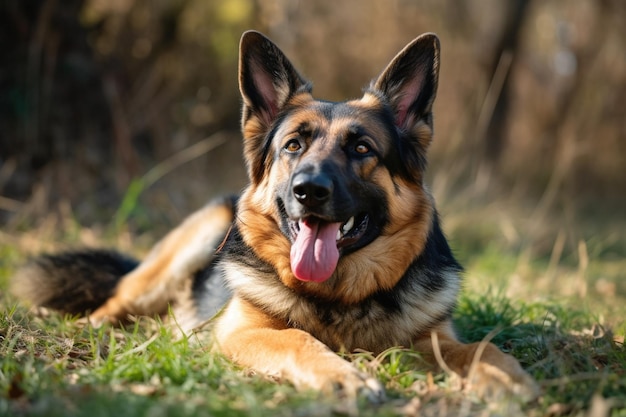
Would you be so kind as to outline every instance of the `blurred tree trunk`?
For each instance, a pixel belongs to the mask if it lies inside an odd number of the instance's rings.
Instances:
[[[497,166],[504,148],[510,107],[510,99],[512,86],[510,69],[514,67],[521,38],[521,34],[530,0],[512,0],[505,3],[505,12],[503,30],[498,40],[486,73],[490,81],[489,97],[487,99],[493,101],[491,113],[486,115],[488,119],[484,121],[486,125],[482,129],[479,139],[483,140],[485,161],[493,168]]]
[[[581,200],[579,193],[590,191],[583,188],[591,187],[600,192],[605,186],[604,181],[593,180],[590,184],[586,184],[591,173],[580,158],[589,147],[589,142],[596,130],[597,126],[603,124],[602,116],[595,114],[600,106],[589,106],[594,98],[588,92],[598,88],[594,86],[593,66],[598,62],[600,55],[612,29],[612,19],[621,12],[618,6],[619,0],[602,0],[596,2],[591,16],[590,35],[586,42],[571,48],[569,39],[562,40],[566,47],[570,48],[576,63],[575,70],[569,81],[562,89],[551,118],[545,120],[541,128],[544,137],[551,138],[553,144],[547,148],[552,167],[547,185],[536,211],[543,215],[553,205],[559,194],[570,201],[574,198]],[[610,178],[611,183],[624,183],[618,178]],[[569,186],[569,190],[559,191],[564,185]],[[618,84],[612,87],[618,89]],[[580,117],[583,113],[587,117]]]

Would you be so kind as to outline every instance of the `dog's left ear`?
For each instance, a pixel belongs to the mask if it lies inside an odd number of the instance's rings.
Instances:
[[[391,106],[395,114],[395,123],[402,131],[409,131],[421,120],[432,126],[432,105],[435,99],[438,81],[440,44],[437,35],[430,33],[421,35],[406,46],[391,62],[370,88],[383,95]]]
[[[261,33],[254,31],[247,31],[242,36],[240,43],[239,72],[239,84],[244,103],[243,121],[246,122],[250,116],[256,116],[266,128],[270,126],[283,106],[293,94],[302,89],[310,92],[310,85],[301,77],[287,58],[279,48]]]

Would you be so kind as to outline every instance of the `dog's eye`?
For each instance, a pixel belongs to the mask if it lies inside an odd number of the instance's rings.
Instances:
[[[294,139],[288,141],[286,145],[284,147],[285,150],[290,153],[294,153],[298,152],[301,148],[301,146],[298,140]]]
[[[369,145],[364,142],[358,142],[355,147],[354,149],[356,152],[357,153],[361,155],[365,155],[371,152]]]

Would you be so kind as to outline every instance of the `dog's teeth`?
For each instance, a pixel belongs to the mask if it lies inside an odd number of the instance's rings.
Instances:
[[[354,217],[351,217],[347,222],[343,224],[339,230],[337,231],[336,240],[338,241],[343,238],[344,235],[349,232],[354,225]]]
[[[354,217],[351,217],[342,227],[341,229],[344,234],[351,230],[354,225]]]

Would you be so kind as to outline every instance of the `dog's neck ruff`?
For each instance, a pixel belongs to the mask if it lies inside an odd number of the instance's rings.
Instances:
[[[234,228],[225,246],[220,268],[225,277],[228,286],[234,294],[274,318],[284,321],[286,326],[305,330],[333,349],[345,348],[350,351],[359,348],[374,352],[379,352],[391,346],[410,346],[411,342],[424,331],[449,318],[454,307],[460,286],[460,267],[451,255],[440,230],[435,226],[425,250],[417,256],[393,288],[377,291],[351,304],[299,292],[283,284],[276,274],[274,267],[250,253],[251,248],[244,243],[238,229]],[[324,288],[327,283],[317,284]],[[358,331],[367,327],[367,332]]]

